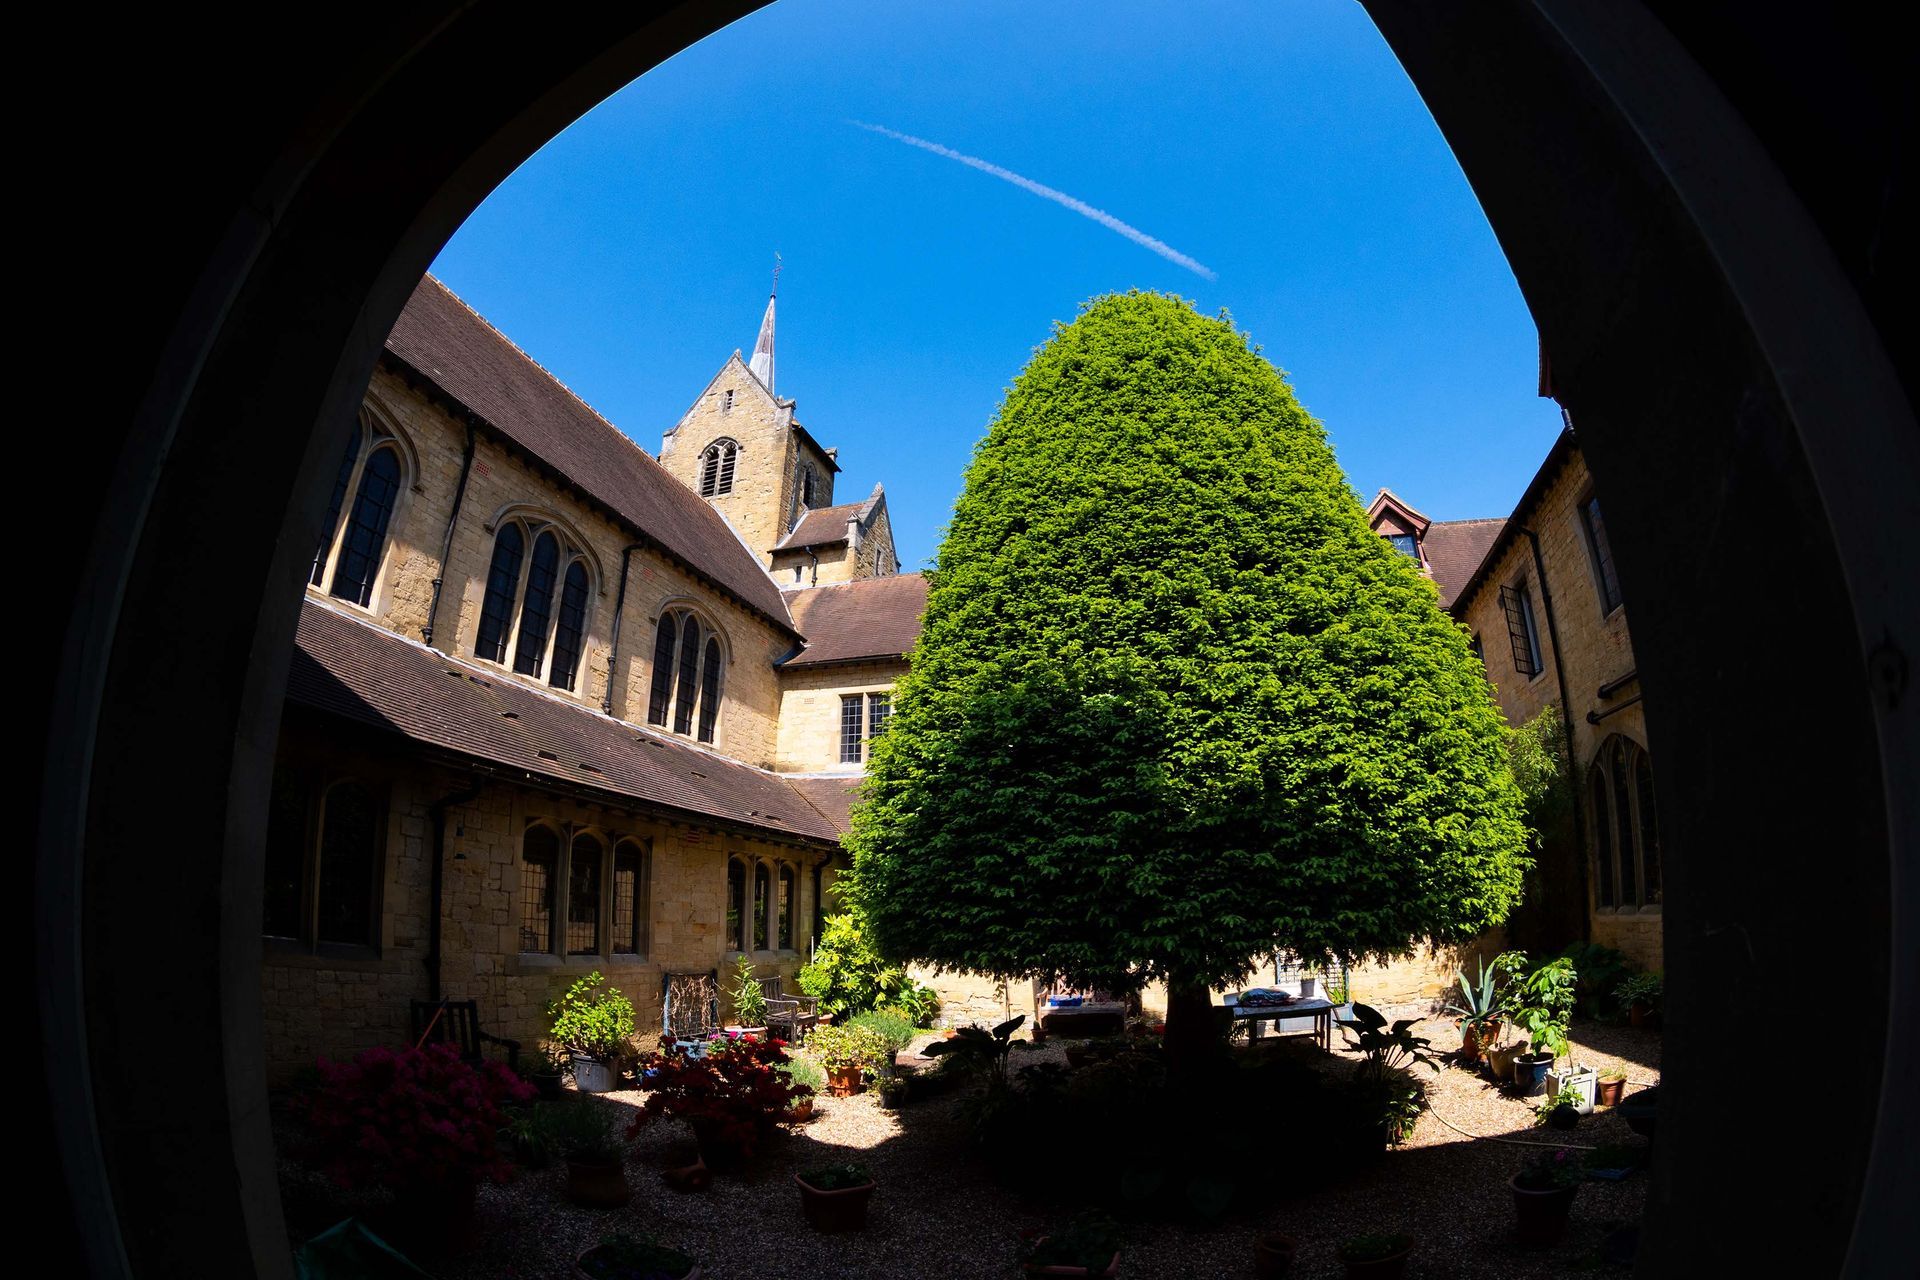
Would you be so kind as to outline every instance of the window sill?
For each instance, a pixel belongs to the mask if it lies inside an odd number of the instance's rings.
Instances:
[[[287,939],[263,938],[263,960],[265,964],[291,968],[340,970],[366,972],[383,972],[392,969],[395,961],[383,955],[379,948],[333,944],[323,944],[317,947]]]
[[[1662,914],[1661,904],[1647,904],[1639,906],[1618,907],[1598,906],[1593,909],[1595,915],[1611,918],[1631,918],[1636,917],[1659,918]]]

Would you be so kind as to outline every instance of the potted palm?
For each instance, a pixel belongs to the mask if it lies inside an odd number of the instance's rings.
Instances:
[[[1395,1280],[1405,1274],[1408,1259],[1415,1245],[1414,1237],[1401,1233],[1361,1235],[1347,1239],[1339,1246],[1338,1255],[1345,1268],[1347,1280]]]
[[[568,1165],[567,1197],[575,1203],[592,1208],[614,1209],[625,1205],[631,1197],[625,1174],[624,1151],[612,1105],[586,1098],[553,1107],[550,1132]]]
[[[803,1214],[814,1229],[823,1232],[843,1232],[863,1229],[866,1224],[869,1200],[876,1186],[875,1180],[866,1165],[847,1163],[819,1167],[796,1174],[794,1179],[800,1190]]]
[[[596,971],[576,981],[561,998],[547,1008],[551,1023],[550,1039],[569,1053],[576,1086],[583,1092],[604,1093],[615,1088],[614,1063],[628,1048],[636,1028],[633,1004],[618,988],[613,987]]]
[[[1585,1176],[1583,1164],[1577,1154],[1565,1148],[1541,1152],[1526,1163],[1510,1180],[1516,1211],[1517,1233],[1521,1243],[1529,1247],[1546,1247],[1558,1242],[1565,1234],[1571,1204]]]
[[[652,1237],[635,1238],[622,1233],[608,1236],[582,1254],[576,1264],[577,1274],[587,1280],[699,1280],[703,1271],[689,1255],[661,1244]]]
[[[1446,1006],[1447,1011],[1456,1015],[1462,1034],[1461,1060],[1470,1063],[1478,1062],[1489,1048],[1498,1041],[1502,1030],[1504,994],[1498,982],[1499,968],[1489,966],[1482,960],[1477,960],[1478,974],[1471,982],[1462,969],[1455,974],[1460,998]]]

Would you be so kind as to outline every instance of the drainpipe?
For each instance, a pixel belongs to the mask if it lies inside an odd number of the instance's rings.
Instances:
[[[1556,615],[1537,532],[1530,528],[1525,528],[1540,589],[1563,710],[1562,719],[1568,766],[1566,783],[1571,803],[1573,822],[1578,849],[1575,863],[1579,873],[1579,886],[1583,894],[1588,893],[1587,860],[1588,849],[1581,797],[1575,782],[1576,761],[1572,723],[1570,693],[1558,639]],[[1590,937],[1590,905],[1583,903],[1581,933],[1582,938]]]
[[[616,676],[620,639],[631,554],[645,544],[635,543],[622,548],[621,571],[612,626],[608,676],[602,702],[603,714],[611,715],[613,704],[612,692]]]
[[[485,785],[485,777],[476,777],[466,788],[449,794],[436,801],[430,808],[431,835],[429,944],[426,962],[429,984],[429,1000],[437,1003],[442,997],[442,947],[445,865],[445,828],[448,811],[455,806],[465,804],[478,797]]]
[[[455,529],[462,505],[475,452],[476,438],[474,426],[470,418],[466,423],[465,440],[460,473],[446,526],[437,571],[431,582],[431,594],[428,618],[423,631],[423,640],[428,646],[432,646],[445,573],[450,556]]]

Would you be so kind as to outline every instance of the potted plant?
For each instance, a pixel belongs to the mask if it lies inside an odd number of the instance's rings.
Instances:
[[[1564,1069],[1552,1068],[1547,1072],[1547,1093],[1552,1096],[1571,1094],[1574,1105],[1580,1115],[1592,1114],[1596,1100],[1599,1074],[1596,1068],[1572,1063]]]
[[[610,1209],[624,1206],[631,1197],[625,1174],[623,1148],[612,1106],[586,1097],[575,1101],[551,1106],[551,1134],[568,1165],[567,1198],[586,1207]]]
[[[1619,1105],[1629,1075],[1623,1068],[1611,1067],[1599,1072],[1596,1090],[1596,1103],[1610,1108]]]
[[[1256,1275],[1266,1280],[1270,1280],[1287,1275],[1298,1253],[1298,1240],[1294,1237],[1280,1233],[1268,1233],[1256,1237],[1254,1242],[1255,1264]]]
[[[635,1238],[622,1233],[603,1237],[600,1242],[580,1255],[576,1265],[578,1274],[588,1280],[700,1280],[702,1269],[685,1253],[662,1245],[652,1237]]]
[[[795,1083],[779,1068],[789,1060],[783,1042],[746,1036],[715,1042],[703,1057],[673,1052],[650,1055],[643,1064],[641,1088],[647,1095],[628,1133],[632,1137],[647,1124],[662,1118],[684,1119],[692,1126],[704,1163],[716,1173],[737,1171],[752,1157],[761,1142],[791,1115],[795,1102],[812,1094],[807,1086]]]
[[[1496,1081],[1509,1084],[1514,1082],[1514,1063],[1517,1057],[1529,1051],[1530,1042],[1525,1039],[1515,1039],[1497,1043],[1486,1050],[1486,1068]]]
[[[1084,1214],[1064,1228],[1034,1238],[1023,1260],[1025,1274],[1094,1277],[1113,1277],[1118,1275],[1121,1237],[1118,1229],[1110,1219],[1098,1214]]]
[[[1498,1040],[1503,1026],[1504,993],[1498,982],[1499,969],[1479,960],[1477,977],[1470,981],[1462,969],[1455,974],[1460,999],[1447,1005],[1447,1010],[1457,1016],[1462,1035],[1461,1061],[1472,1063],[1480,1061],[1484,1052]]]
[[[726,992],[732,1004],[735,1023],[727,1028],[732,1033],[765,1036],[766,1030],[767,1002],[763,991],[754,975],[752,962],[743,955],[737,958],[735,970]]]
[[[308,1099],[308,1118],[323,1165],[336,1183],[347,1188],[385,1186],[395,1193],[395,1215],[387,1230],[423,1252],[457,1251],[470,1241],[477,1184],[482,1178],[503,1182],[513,1171],[497,1143],[506,1119],[504,1104],[531,1100],[534,1089],[500,1063],[467,1064],[453,1046],[444,1043],[404,1049],[372,1048],[348,1062],[319,1061],[320,1084]]]
[[[1581,1114],[1582,1096],[1578,1090],[1568,1088],[1551,1093],[1535,1110],[1537,1125],[1548,1125],[1557,1129],[1568,1130],[1576,1128]]]
[[[1531,1043],[1531,1052],[1515,1055],[1513,1080],[1521,1096],[1537,1096],[1547,1089],[1546,1073],[1567,1049],[1567,1033],[1573,1006],[1577,975],[1570,960],[1561,956],[1533,966],[1523,952],[1511,951],[1496,958],[1495,966],[1510,975],[1509,1010],[1515,1025],[1525,1030]]]
[[[1345,1275],[1351,1280],[1393,1280],[1404,1275],[1408,1259],[1415,1245],[1413,1237],[1400,1233],[1359,1235],[1346,1240],[1338,1247],[1338,1256],[1345,1267]]]
[[[555,1054],[549,1047],[543,1045],[536,1048],[530,1053],[521,1070],[540,1098],[547,1101],[557,1101],[563,1096],[563,1082],[567,1069],[567,1064],[564,1058]]]
[[[878,1076],[873,1085],[873,1089],[883,1108],[889,1110],[896,1110],[906,1102],[910,1094],[909,1080],[901,1076],[888,1072]]]
[[[558,1149],[552,1116],[556,1104],[542,1102],[512,1110],[499,1135],[502,1145],[517,1163],[529,1169],[539,1170],[547,1168]]]
[[[1616,988],[1615,997],[1627,1008],[1630,1026],[1644,1027],[1657,1018],[1663,993],[1663,978],[1660,972],[1647,972],[1630,975]]]
[[[1633,1133],[1651,1140],[1656,1136],[1659,1088],[1644,1089],[1633,1095],[1623,1098],[1618,1112]]]
[[[829,1094],[836,1097],[848,1097],[860,1091],[864,1072],[873,1068],[888,1055],[885,1038],[871,1026],[856,1024],[816,1027],[808,1042],[808,1049],[826,1067]]]
[[[1410,1032],[1419,1019],[1401,1019],[1389,1025],[1383,1015],[1369,1005],[1355,1003],[1353,1022],[1340,1027],[1350,1046],[1364,1054],[1349,1083],[1361,1112],[1370,1124],[1377,1122],[1384,1146],[1396,1145],[1409,1135],[1426,1101],[1426,1090],[1409,1069],[1419,1063],[1437,1072],[1441,1064],[1428,1053],[1431,1041]]]
[[[1564,1236],[1571,1204],[1585,1176],[1584,1164],[1576,1153],[1566,1148],[1542,1151],[1528,1160],[1510,1180],[1516,1210],[1518,1238],[1527,1247],[1545,1247],[1558,1242]]]
[[[804,1087],[805,1091],[796,1101],[788,1116],[789,1120],[796,1123],[805,1123],[813,1118],[815,1107],[814,1098],[826,1085],[825,1075],[820,1066],[807,1056],[791,1057],[779,1068],[793,1085]]]
[[[547,1011],[551,1022],[550,1039],[569,1053],[576,1086],[583,1092],[602,1093],[611,1091],[615,1085],[613,1063],[628,1046],[636,1030],[634,1007],[621,990],[611,987],[598,971],[577,980]]]
[[[868,1205],[876,1183],[867,1167],[855,1162],[818,1167],[796,1174],[795,1180],[800,1190],[803,1214],[814,1229],[823,1232],[839,1232],[865,1229]]]

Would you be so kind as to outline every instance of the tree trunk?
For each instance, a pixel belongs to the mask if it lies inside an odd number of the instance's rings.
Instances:
[[[1164,1041],[1169,1078],[1177,1082],[1188,1080],[1199,1074],[1210,1060],[1218,1054],[1224,1042],[1219,1033],[1217,1018],[1208,988],[1203,984],[1169,982],[1167,988],[1167,1014]]]

